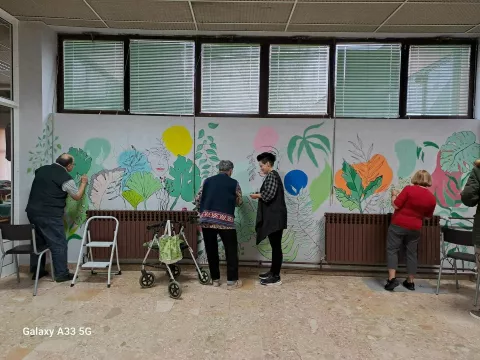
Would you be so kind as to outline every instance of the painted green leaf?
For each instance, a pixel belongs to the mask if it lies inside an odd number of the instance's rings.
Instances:
[[[127,190],[122,193],[123,198],[135,209],[133,210],[137,210],[138,205],[144,200],[140,194],[133,190]]]
[[[433,147],[437,149],[439,149],[439,146],[435,143],[430,141],[427,141],[423,142],[423,145],[426,147]]]
[[[303,137],[306,137],[308,132],[311,130],[316,129],[321,127],[324,123],[323,122],[319,124],[312,125],[306,128],[304,132]]]
[[[328,150],[321,144],[320,144],[313,142],[308,142],[309,144],[310,145],[316,148],[322,150],[327,156],[328,154]]]
[[[73,233],[75,234],[70,235],[67,240],[67,241],[74,240],[82,240],[82,236],[78,235],[80,234]]]
[[[126,184],[129,189],[134,191],[140,195],[144,201],[148,200],[151,196],[162,188],[162,184],[160,180],[153,175],[152,173],[148,172],[137,172],[132,174]]]
[[[199,132],[198,139],[200,139],[204,137],[205,133],[204,129],[201,129]]]
[[[422,151],[421,155],[421,159],[423,163],[424,162],[424,158],[425,154],[424,151]]]
[[[211,148],[216,149],[217,149],[217,145],[215,143],[211,143],[210,146]]]
[[[305,145],[306,141],[302,139],[300,142],[300,144],[298,148],[297,155],[297,162],[301,160],[300,159],[302,153],[305,148]]]
[[[323,143],[328,150],[329,151],[331,151],[330,144],[330,140],[326,136],[318,134],[313,134],[315,135],[308,135],[306,139],[310,140],[315,139],[319,140],[322,144]],[[310,142],[312,143],[311,140]]]
[[[455,185],[458,191],[459,189],[460,191],[460,187],[458,181],[455,177],[450,175],[447,173],[445,173],[445,174]]]
[[[212,149],[208,149],[207,151],[206,149],[206,153],[210,155],[217,155],[216,151]]]
[[[57,144],[57,148],[60,149],[61,149],[61,145],[59,144]]]
[[[216,129],[218,126],[218,124],[216,123],[209,123],[208,126],[210,129]]]
[[[203,170],[208,169],[212,166],[209,164],[207,164],[203,166],[202,169]]]
[[[309,195],[312,202],[312,212],[315,212],[328,198],[331,192],[332,180],[332,171],[330,166],[327,162],[324,168],[320,175],[311,182],[309,189]]]
[[[456,172],[460,171],[464,173],[469,171],[474,161],[480,157],[480,144],[476,143],[476,135],[471,131],[463,131],[457,132],[448,137],[446,143],[439,148],[441,153],[440,158],[440,163],[441,167],[444,172]]]
[[[338,201],[339,201],[343,208],[345,208],[351,211],[356,210],[360,210],[358,202],[356,202],[348,195],[346,193],[343,189],[337,188],[335,186],[335,194]]]
[[[203,144],[199,144],[196,149],[196,151],[201,151],[203,148]]]
[[[200,159],[199,165],[201,165],[207,162],[207,159],[202,159],[201,161]]]
[[[446,189],[443,189],[443,193],[446,203],[448,207],[454,207],[455,205],[455,201],[446,193]]]
[[[195,155],[195,160],[197,160],[201,158],[202,157],[202,153],[201,152],[197,152]]]
[[[359,202],[364,190],[362,185],[362,181],[356,170],[344,160],[342,168],[343,173],[342,176],[345,180],[348,188],[351,190],[351,197]]]
[[[174,163],[169,169],[170,178],[165,179],[170,196],[177,198],[181,197],[185,202],[192,202],[196,193],[198,192],[201,182],[200,171],[196,165],[191,160],[186,158],[183,156],[178,156]]]
[[[417,147],[417,153],[416,151],[417,159],[419,159],[420,154],[422,150],[422,148],[421,147]]]
[[[293,154],[295,149],[297,145],[298,140],[300,140],[303,138],[300,136],[296,135],[291,138],[288,144],[287,151],[288,157],[291,163],[293,164]]]
[[[29,167],[27,170],[27,173],[31,173],[32,171],[31,167],[30,169]]]
[[[381,186],[383,178],[383,176],[380,176],[378,177],[372,181],[365,187],[363,199],[366,199],[373,195],[376,190]]]
[[[74,157],[74,161],[75,165],[72,172],[70,174],[74,179],[79,176],[81,176],[88,173],[91,167],[92,162],[92,158],[82,149],[70,147],[67,153]]]
[[[83,224],[86,220],[86,212],[89,207],[89,201],[88,197],[85,193],[81,200],[77,201],[70,197],[71,196],[67,197],[66,204],[65,212],[70,221],[68,222],[79,225]]]
[[[214,138],[212,136],[208,136],[207,139],[211,142],[213,143],[214,142]]]
[[[211,161],[218,162],[220,161],[218,157],[216,156],[211,156],[210,159]]]
[[[314,166],[318,168],[318,163],[316,159],[312,149],[311,150],[310,143],[305,141],[304,140],[305,145],[305,149],[307,154],[312,162],[313,162]]]

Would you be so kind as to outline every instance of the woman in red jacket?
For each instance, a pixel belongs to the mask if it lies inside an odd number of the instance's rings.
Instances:
[[[403,282],[403,286],[409,290],[415,290],[414,279],[417,269],[417,252],[418,242],[422,233],[420,232],[424,218],[432,218],[436,204],[435,196],[428,189],[432,184],[432,179],[430,174],[424,170],[420,170],[415,173],[411,180],[413,185],[406,186],[400,193],[392,190],[392,205],[395,209],[387,236],[387,259],[389,276],[385,289],[392,292],[399,284],[396,278],[396,271],[398,264],[398,253],[403,243],[406,247],[406,251],[408,278]]]

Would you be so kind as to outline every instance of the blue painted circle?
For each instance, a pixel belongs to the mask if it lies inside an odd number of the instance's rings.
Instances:
[[[290,194],[297,197],[302,189],[306,188],[308,182],[308,178],[307,174],[300,170],[292,170],[285,175],[284,182],[284,186],[286,191]]]

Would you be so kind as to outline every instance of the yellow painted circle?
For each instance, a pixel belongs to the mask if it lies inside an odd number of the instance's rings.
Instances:
[[[189,153],[191,149],[193,144],[193,140],[190,133],[186,127],[182,126],[172,126],[164,131],[162,138],[166,148],[174,155],[176,156],[180,155],[185,156]]]

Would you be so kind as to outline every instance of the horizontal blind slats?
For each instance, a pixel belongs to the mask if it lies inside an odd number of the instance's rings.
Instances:
[[[189,41],[132,40],[130,46],[130,85],[131,89],[130,102],[130,109],[132,113],[147,114],[192,115],[194,106],[194,70],[195,66],[194,53],[194,42]]]
[[[120,111],[124,110],[124,46],[122,41],[99,41],[77,40],[67,40],[63,42],[64,80],[64,109],[71,110],[107,110]]]
[[[259,110],[259,87],[260,65],[260,45],[234,44],[203,44],[202,49],[202,75],[201,88],[202,92],[201,107],[202,112],[207,113],[223,113],[232,114],[236,113],[249,114],[256,114]]]
[[[272,114],[289,114],[322,115],[327,114],[328,88],[329,46],[276,45],[271,45],[270,50],[269,96],[268,112]]]
[[[471,47],[467,45],[457,45],[415,46],[410,47],[409,61],[407,107],[407,115],[416,116],[468,116],[469,92],[470,62]]]
[[[399,114],[400,70],[401,52],[401,44],[396,44],[337,44],[336,65],[335,110],[335,116],[344,117],[397,118]]]

